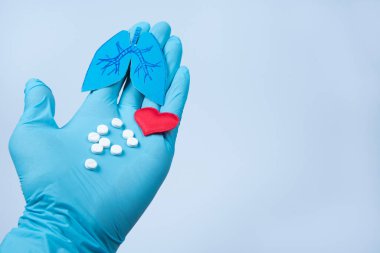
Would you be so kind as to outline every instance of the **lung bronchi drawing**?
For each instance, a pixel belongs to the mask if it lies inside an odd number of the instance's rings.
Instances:
[[[106,75],[115,74],[119,74],[120,63],[125,56],[129,54],[133,54],[138,57],[139,62],[138,66],[135,68],[134,73],[135,75],[137,73],[140,77],[140,70],[143,70],[144,74],[144,83],[148,77],[151,81],[152,79],[150,72],[155,68],[160,67],[160,62],[154,63],[149,62],[145,59],[143,54],[149,52],[153,46],[142,49],[139,48],[137,42],[141,32],[141,28],[138,28],[135,33],[131,45],[124,49],[120,46],[119,42],[116,42],[116,46],[118,50],[118,55],[114,57],[105,56],[108,58],[99,58],[97,65],[106,64],[102,68],[102,76],[108,69],[112,68]]]

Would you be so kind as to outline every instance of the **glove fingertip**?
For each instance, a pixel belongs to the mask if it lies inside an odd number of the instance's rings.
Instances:
[[[47,87],[45,83],[44,83],[40,80],[36,78],[32,78],[30,79],[26,82],[25,88],[24,91],[25,95],[26,94],[32,89],[35,87],[40,86],[45,86]]]

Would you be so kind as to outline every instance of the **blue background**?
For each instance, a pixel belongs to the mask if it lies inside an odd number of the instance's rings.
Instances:
[[[167,20],[172,26],[173,33],[181,37],[184,49],[183,63],[190,67],[192,78],[190,94],[178,140],[177,151],[169,176],[150,207],[129,235],[119,252],[157,252],[208,253],[212,252],[267,253],[289,252],[360,253],[380,252],[380,1],[242,1],[207,1],[202,0],[182,1],[29,1],[1,0],[0,5],[0,114],[1,120],[0,143],[0,240],[16,224],[24,204],[17,177],[7,150],[7,142],[23,108],[23,90],[26,79],[36,76],[52,87],[57,103],[57,120],[61,125],[70,119],[85,97],[80,90],[85,73],[96,49],[109,37],[141,20],[152,22]]]

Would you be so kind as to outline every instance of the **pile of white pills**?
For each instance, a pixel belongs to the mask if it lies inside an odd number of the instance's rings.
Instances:
[[[111,140],[105,136],[110,133],[109,127],[105,124],[101,124],[96,127],[96,132],[90,132],[87,137],[88,141],[92,144],[90,149],[93,154],[99,155],[105,152],[104,150],[109,148],[110,154],[115,156],[119,156],[123,154],[123,149],[121,145],[116,144],[112,144]],[[132,148],[137,147],[139,143],[138,139],[134,137],[134,133],[131,129],[126,129],[122,131],[121,137],[126,140],[126,145]],[[93,170],[97,168],[98,164],[95,159],[90,158],[86,160],[84,165],[86,169]],[[111,121],[111,126],[115,128],[119,129],[123,128],[124,124],[122,120],[118,118],[113,118]]]

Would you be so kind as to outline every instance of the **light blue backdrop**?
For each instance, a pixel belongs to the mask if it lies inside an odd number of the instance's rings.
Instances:
[[[51,86],[57,100],[57,120],[62,124],[69,120],[86,96],[79,92],[85,72],[95,51],[108,37],[140,20],[146,20],[153,23],[162,20],[170,21],[174,33],[182,38],[184,50],[183,63],[189,66],[192,76],[191,90],[180,133],[176,156],[169,176],[150,207],[129,235],[119,252],[228,253],[315,253],[374,253],[380,250],[380,1],[244,1],[206,1],[202,0],[182,1],[32,1],[0,0],[0,114],[1,120],[0,143],[0,240],[16,224],[24,203],[16,174],[7,151],[7,142],[23,108],[23,89],[25,81],[31,77],[38,77]]]

